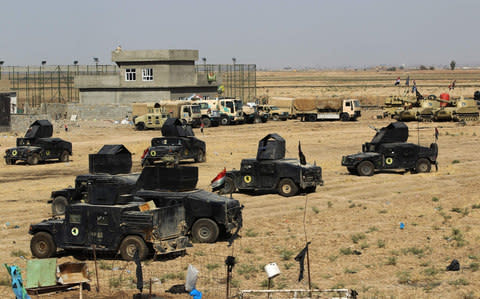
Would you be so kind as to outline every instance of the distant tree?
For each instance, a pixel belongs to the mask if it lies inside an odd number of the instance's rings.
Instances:
[[[396,67],[390,67],[385,70],[389,71],[396,71]]]
[[[450,69],[453,70],[455,69],[456,65],[455,59],[454,61],[453,59],[450,63]]]
[[[419,69],[422,70],[427,70],[427,67],[424,65],[420,65]]]
[[[435,67],[434,66],[430,66],[429,69],[431,70],[435,70]]]
[[[404,70],[405,67],[402,65],[400,66],[399,67],[400,70]]]

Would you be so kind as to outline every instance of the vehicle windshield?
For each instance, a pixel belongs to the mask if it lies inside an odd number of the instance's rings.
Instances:
[[[199,103],[200,109],[208,109],[209,107],[208,103]]]
[[[354,100],[354,107],[360,107],[360,102],[358,100]]]
[[[162,145],[167,146],[173,146],[182,145],[182,143],[181,139],[171,138],[157,138],[152,140],[152,146],[158,146]]]
[[[234,100],[235,102],[235,110],[238,111],[242,109],[243,105],[242,101],[240,100]]]
[[[279,108],[275,106],[271,106],[271,108],[270,106],[271,110],[281,110]]]
[[[192,105],[191,108],[192,108],[192,112],[195,113],[201,113],[200,106],[198,105]]]

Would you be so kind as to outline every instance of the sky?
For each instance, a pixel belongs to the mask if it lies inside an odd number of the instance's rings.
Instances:
[[[111,64],[111,51],[121,44],[123,50],[157,49],[199,49],[199,57],[207,57],[207,63],[229,64],[235,56],[237,63],[256,64],[258,68],[319,68],[368,67],[378,65],[402,66],[429,65],[448,65],[452,59],[459,65],[480,65],[480,39],[478,33],[480,22],[480,0],[291,0],[164,0],[137,0],[133,1],[115,0],[86,0],[76,1],[54,0],[33,1],[3,1],[2,6],[0,49],[0,60],[4,60],[4,65],[38,65],[45,59],[49,65],[70,64],[76,59],[81,64],[93,64],[93,57],[98,57],[101,64]]]

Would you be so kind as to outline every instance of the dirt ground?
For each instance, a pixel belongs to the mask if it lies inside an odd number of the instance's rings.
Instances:
[[[305,234],[312,243],[310,249],[311,279],[314,288],[344,287],[357,290],[361,298],[478,298],[480,294],[480,230],[476,227],[480,220],[480,200],[478,196],[480,122],[469,122],[466,126],[456,123],[409,123],[410,141],[428,145],[434,140],[434,127],[439,128],[439,171],[423,174],[396,172],[380,172],[371,177],[351,176],[340,164],[342,156],[360,151],[362,143],[371,139],[375,132],[367,126],[383,127],[390,122],[374,118],[380,111],[366,111],[357,122],[302,122],[295,120],[252,125],[206,128],[203,136],[196,128],[195,134],[207,142],[207,163],[194,164],[199,167],[198,188],[209,190],[210,180],[224,168],[239,168],[241,159],[255,157],[258,140],[269,133],[279,133],[287,141],[287,157],[297,157],[299,140],[308,162],[322,166],[325,184],[310,195],[285,198],[276,194],[250,195],[237,193],[233,195],[244,205],[244,229],[232,248],[225,242],[210,244],[194,244],[185,257],[144,263],[145,278],[161,277],[162,284],[153,291],[160,293],[174,284],[183,282],[186,265],[193,262],[200,270],[199,287],[208,299],[224,297],[225,256],[234,254],[238,262],[233,271],[233,289],[264,289],[266,276],[262,268],[266,263],[277,262],[282,273],[275,281],[274,289],[307,288],[307,279],[297,284],[298,264],[293,258],[305,245]],[[61,131],[62,123],[55,123],[54,135],[73,142],[73,156],[69,163],[48,163],[35,166],[21,165],[0,165],[0,204],[0,259],[1,263],[16,264],[24,269],[30,257],[28,225],[50,217],[50,206],[46,203],[52,191],[73,185],[75,176],[88,172],[88,154],[98,151],[103,144],[123,144],[133,153],[134,171],[140,171],[140,156],[152,138],[160,135],[159,131],[134,131],[131,127],[113,124],[109,121],[71,123],[69,132]],[[115,284],[118,272],[135,270],[131,263],[107,260],[100,261],[101,295],[112,295],[121,288],[133,293],[131,275]],[[14,297],[8,286],[7,272],[0,270],[0,296],[7,298]],[[16,136],[12,134],[0,135],[0,152],[14,145]],[[444,270],[453,258],[461,264],[460,272],[452,272]],[[71,294],[59,294],[55,298],[76,298]],[[60,262],[73,260],[73,257],[61,257]],[[88,261],[89,269],[93,273],[93,261]],[[171,298],[189,298],[184,295]],[[400,230],[401,221],[406,227]]]

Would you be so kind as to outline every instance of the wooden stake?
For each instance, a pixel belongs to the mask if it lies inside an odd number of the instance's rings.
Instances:
[[[100,290],[99,285],[98,270],[96,256],[96,246],[97,245],[93,244],[92,245],[94,260],[95,269],[96,281],[96,288],[97,294]]]

